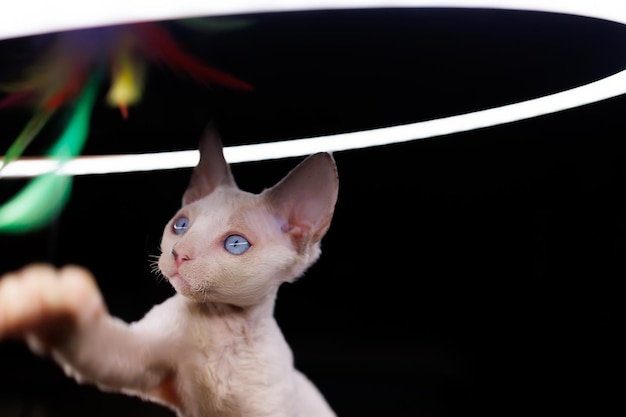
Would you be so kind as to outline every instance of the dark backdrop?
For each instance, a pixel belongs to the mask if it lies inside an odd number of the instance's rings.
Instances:
[[[280,290],[275,314],[295,354],[297,365],[316,382],[340,416],[560,415],[575,412],[599,415],[617,405],[617,335],[623,329],[618,283],[624,276],[623,252],[626,248],[626,208],[621,197],[626,182],[624,97],[620,97],[560,113],[475,131],[395,145],[334,153],[340,176],[340,195],[333,224],[323,243],[323,257],[301,280]],[[201,34],[175,23],[168,26],[183,44],[208,62],[253,84],[253,93],[207,89],[162,68],[151,67],[145,98],[126,121],[102,103],[97,106],[85,155],[193,149],[207,120],[216,119],[226,146],[352,131],[448,116],[529,99],[593,81],[626,67],[626,29],[621,25],[584,18],[524,12],[419,9],[316,12],[245,16],[252,24],[235,31]],[[138,320],[149,307],[173,294],[169,286],[152,275],[149,256],[157,254],[162,227],[178,207],[191,170],[76,177],[71,200],[58,220],[42,231],[15,236],[0,235],[2,273],[34,261],[83,264],[95,272],[111,312],[127,320]],[[0,344],[0,416],[171,416],[167,410],[122,395],[106,394],[66,379],[52,362],[34,356],[19,342]],[[297,158],[233,165],[240,188],[255,192],[272,185],[301,160]],[[1,110],[2,154],[29,116],[28,111]],[[34,39],[19,39],[0,42],[5,76],[17,63]],[[26,181],[1,180],[0,193],[4,202]],[[29,150],[34,155],[46,147],[46,135]]]

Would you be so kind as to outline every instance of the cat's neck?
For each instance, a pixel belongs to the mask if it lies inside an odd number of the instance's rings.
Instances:
[[[190,312],[203,315],[217,318],[228,319],[243,320],[254,326],[268,320],[273,320],[276,295],[276,290],[270,294],[266,295],[265,299],[261,302],[250,306],[239,306],[231,304],[208,301],[201,302],[190,299],[179,294],[178,296],[183,298]]]

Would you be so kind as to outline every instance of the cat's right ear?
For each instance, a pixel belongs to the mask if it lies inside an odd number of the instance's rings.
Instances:
[[[303,251],[311,245],[320,241],[327,231],[330,225],[338,195],[338,178],[336,165],[330,153],[323,152],[309,156],[284,177],[279,183],[264,192],[268,202],[276,217],[281,223],[281,229],[290,235],[299,251]]]
[[[230,187],[236,187],[235,181],[229,166],[225,160],[223,155],[222,142],[214,123],[210,123],[206,128],[199,144],[200,159],[198,164],[192,174],[190,182],[183,196],[182,202],[183,206],[198,200],[211,193],[217,188],[221,186]]]

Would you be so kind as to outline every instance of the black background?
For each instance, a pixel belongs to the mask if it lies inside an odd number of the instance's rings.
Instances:
[[[316,382],[339,416],[422,416],[603,414],[617,406],[618,336],[623,327],[620,281],[624,276],[623,252],[626,248],[625,162],[626,98],[620,97],[555,114],[471,132],[394,145],[335,153],[340,175],[340,195],[333,224],[323,243],[323,257],[297,283],[280,288],[276,317],[294,351],[297,366]],[[439,9],[392,9],[270,14],[240,17],[253,23],[238,30],[205,34],[173,22],[166,25],[190,52],[255,86],[251,93],[203,87],[162,67],[151,66],[144,99],[125,121],[101,99],[95,111],[85,154],[114,154],[194,148],[207,120],[216,120],[226,146],[346,132],[437,118],[516,102],[579,86],[626,68],[626,30],[622,25],[578,17],[527,12]],[[162,227],[178,207],[191,170],[77,177],[70,201],[58,220],[45,230],[21,235],[0,235],[2,273],[35,261],[82,264],[94,271],[112,313],[126,320],[138,320],[149,308],[172,294],[171,288],[151,273],[149,255],[157,255]],[[139,400],[75,384],[48,360],[33,356],[20,342],[0,344],[0,416],[170,416],[171,412]],[[275,183],[302,158],[235,164],[232,169],[241,188],[255,193]],[[1,75],[10,77],[41,48],[43,37],[0,41]],[[25,110],[0,111],[2,154],[32,113]],[[29,149],[30,154],[42,153],[55,137],[54,122]],[[26,181],[0,180],[2,202],[10,198]]]

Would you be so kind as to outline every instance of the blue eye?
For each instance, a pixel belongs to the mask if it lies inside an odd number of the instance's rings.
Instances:
[[[224,242],[224,247],[228,252],[232,254],[237,255],[241,254],[248,250],[251,246],[247,239],[240,235],[233,234],[227,237]]]
[[[189,219],[183,216],[182,216],[177,219],[176,220],[173,226],[173,230],[175,234],[179,235],[185,233],[188,227],[189,223]]]

